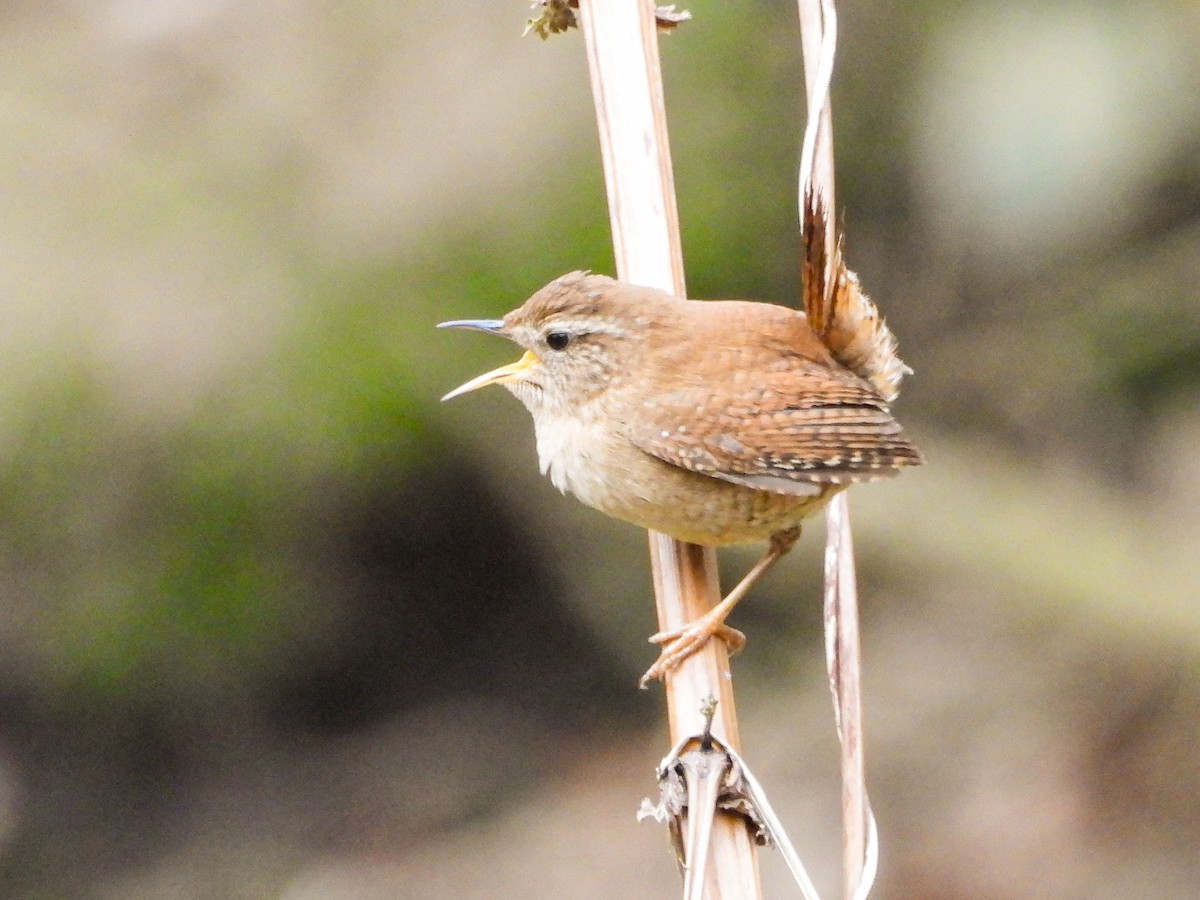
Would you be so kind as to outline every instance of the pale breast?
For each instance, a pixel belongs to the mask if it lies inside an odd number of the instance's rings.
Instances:
[[[577,497],[581,502],[615,518],[694,543],[714,545],[761,541],[777,531],[793,526],[822,507],[836,486],[821,486],[818,496],[795,496],[754,489],[679,468],[642,451],[621,434],[598,424],[599,418],[584,409],[565,416],[540,415],[535,422],[540,467],[556,487]]]
[[[535,430],[540,469],[560,491],[572,493],[584,503],[597,508],[603,508],[604,480],[601,476],[603,451],[608,439],[604,430],[586,410],[580,410],[579,414],[557,416],[545,413],[535,418]]]

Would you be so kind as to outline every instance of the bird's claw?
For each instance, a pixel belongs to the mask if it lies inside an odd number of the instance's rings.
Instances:
[[[724,641],[731,656],[741,651],[747,641],[745,635],[722,621],[714,622],[703,618],[683,628],[655,633],[649,638],[649,642],[662,645],[662,650],[658,659],[640,679],[639,686],[644,689],[652,680],[661,680],[684,660],[705,646],[712,638],[717,637]]]

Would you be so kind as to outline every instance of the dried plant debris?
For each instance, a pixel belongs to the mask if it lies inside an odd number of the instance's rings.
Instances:
[[[541,39],[546,40],[553,34],[564,32],[573,27],[578,27],[578,21],[574,10],[578,8],[578,0],[534,0],[530,7],[539,13],[527,21],[523,36],[535,31]]]
[[[664,32],[671,32],[681,23],[692,18],[690,11],[686,10],[676,10],[673,4],[669,5],[656,7],[655,14],[658,30]]]
[[[538,13],[527,21],[523,36],[532,31],[545,41],[551,36],[578,26],[576,11],[578,7],[578,0],[534,0],[530,6]],[[657,7],[655,13],[657,26],[660,31],[670,32],[682,22],[691,19],[691,12],[684,10],[676,11],[673,5]]]
[[[637,813],[637,820],[651,819],[668,825],[669,839],[681,872],[687,869],[687,830],[690,812],[693,821],[700,816],[712,817],[716,809],[738,815],[746,820],[753,840],[760,846],[773,847],[771,832],[758,813],[745,779],[740,759],[735,760],[726,750],[713,747],[695,749],[678,756],[659,772],[660,797],[657,803],[648,798],[643,799]],[[696,802],[705,793],[709,802],[700,804],[708,808],[699,809]],[[712,779],[716,779],[706,791],[701,788]]]

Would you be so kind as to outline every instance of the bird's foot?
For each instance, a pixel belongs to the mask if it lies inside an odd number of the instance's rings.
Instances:
[[[734,655],[744,647],[746,639],[743,633],[726,624],[721,616],[715,616],[711,612],[681,629],[659,632],[648,638],[650,642],[662,645],[662,650],[658,659],[646,672],[639,681],[639,686],[644,689],[652,680],[661,680],[684,660],[702,648],[714,637],[718,637],[726,643],[730,655]]]
[[[640,679],[640,687],[645,688],[651,680],[662,679],[685,659],[699,650],[714,637],[719,637],[726,642],[731,656],[740,651],[745,643],[745,636],[725,623],[726,618],[735,606],[770,567],[791,548],[800,535],[800,526],[778,531],[771,536],[768,551],[727,596],[699,619],[680,629],[660,632],[650,637],[649,642],[663,645],[660,657]]]

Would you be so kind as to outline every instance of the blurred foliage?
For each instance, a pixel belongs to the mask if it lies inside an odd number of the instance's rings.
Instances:
[[[689,293],[697,297],[751,297],[794,305],[798,299],[796,177],[804,100],[795,90],[804,77],[796,50],[799,35],[794,8],[760,3],[750,8],[716,3],[674,35],[661,41],[667,107]]]
[[[110,703],[169,702],[175,692],[265,676],[290,644],[312,629],[314,596],[306,595],[297,562],[323,491],[361,493],[397,467],[417,469],[417,460],[441,446],[434,422],[439,385],[450,383],[467,348],[449,350],[432,325],[453,316],[499,314],[470,298],[511,298],[533,289],[528,274],[584,265],[603,272],[612,268],[600,176],[588,159],[569,159],[520,202],[538,214],[516,219],[492,209],[448,228],[440,243],[448,249],[421,262],[407,260],[348,267],[338,259],[299,260],[293,277],[305,287],[289,324],[251,367],[217,383],[180,418],[147,422],[77,362],[73,374],[43,372],[22,401],[3,473],[4,519],[0,525],[14,570],[28,572],[40,623],[39,668],[50,691],[82,701],[96,690]]]

